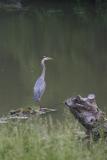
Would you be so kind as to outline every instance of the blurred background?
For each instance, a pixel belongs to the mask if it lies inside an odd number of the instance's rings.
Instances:
[[[61,102],[67,98],[78,94],[85,96],[90,93],[95,93],[98,105],[105,111],[107,111],[107,5],[106,1],[99,0],[91,1],[80,0],[76,1],[48,1],[44,3],[41,1],[37,2],[26,0],[0,0],[0,115],[4,114],[12,109],[23,107],[30,107],[36,105],[33,100],[33,89],[35,81],[41,73],[40,61],[44,55],[49,56],[54,58],[54,60],[46,63],[46,78],[47,86],[46,91],[42,99],[42,103],[47,107],[62,107],[61,111],[63,114],[63,107],[58,105],[53,105]]]

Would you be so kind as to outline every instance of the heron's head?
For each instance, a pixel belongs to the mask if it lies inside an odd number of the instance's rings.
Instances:
[[[43,61],[52,60],[54,58],[43,56],[43,60],[42,58]]]
[[[42,58],[41,63],[42,65],[45,61],[52,60],[52,58],[50,57],[43,56],[43,60]]]

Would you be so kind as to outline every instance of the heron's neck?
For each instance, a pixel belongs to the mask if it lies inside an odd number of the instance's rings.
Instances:
[[[44,80],[45,78],[45,73],[46,69],[45,65],[45,61],[43,61],[41,62],[42,70],[41,76]]]

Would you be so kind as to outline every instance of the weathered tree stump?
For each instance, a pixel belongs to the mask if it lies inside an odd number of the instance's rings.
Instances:
[[[101,111],[96,102],[95,96],[94,94],[90,94],[86,97],[83,97],[79,95],[78,95],[75,97],[68,98],[65,102],[65,104],[69,109],[70,111],[74,116],[86,129],[86,133],[89,138],[92,135],[94,139],[98,140],[100,136],[101,137],[100,129],[101,131],[103,128],[104,134],[107,133],[107,123],[105,122],[106,118],[105,117],[105,113]]]

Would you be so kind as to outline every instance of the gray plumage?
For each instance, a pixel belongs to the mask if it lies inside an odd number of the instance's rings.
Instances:
[[[46,86],[45,80],[41,77],[39,77],[36,82],[34,88],[34,99],[36,102],[40,102],[40,100],[41,98],[44,93]]]
[[[45,75],[46,68],[45,65],[45,61],[53,59],[49,57],[45,57],[41,60],[42,72],[40,76],[37,80],[34,86],[34,99],[36,102],[40,102],[41,98],[44,93],[46,88]]]

